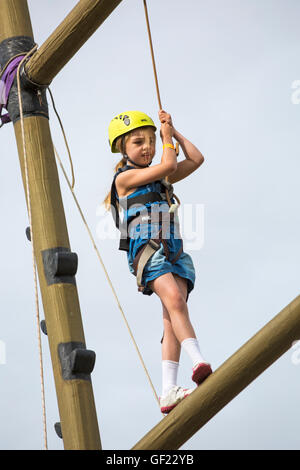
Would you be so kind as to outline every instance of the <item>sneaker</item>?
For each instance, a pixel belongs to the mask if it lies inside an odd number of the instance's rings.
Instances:
[[[210,364],[206,362],[203,362],[198,364],[193,368],[193,372],[192,379],[197,385],[200,385],[212,372],[211,366]]]
[[[159,402],[160,400],[161,413],[165,414],[169,413],[172,409],[176,407],[177,404],[181,401],[193,391],[193,389],[184,389],[181,387],[177,386],[173,386],[165,397],[160,397]]]

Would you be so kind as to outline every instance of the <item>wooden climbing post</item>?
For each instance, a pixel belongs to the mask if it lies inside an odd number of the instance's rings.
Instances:
[[[95,357],[94,353],[86,348],[75,277],[77,267],[75,254],[71,252],[50,129],[45,89],[28,82],[25,75],[22,79],[22,92],[25,139],[30,193],[34,250],[44,311],[56,389],[64,445],[64,449],[73,450],[101,449],[101,444],[90,373],[92,371]],[[120,1],[81,0],[65,22],[57,29],[52,42],[47,43],[32,63],[33,77],[39,84],[48,83],[83,43],[104,20]],[[11,58],[18,54],[30,52],[34,45],[33,34],[27,0],[0,0],[0,68],[4,68]],[[24,186],[26,190],[24,156],[16,80],[9,95],[8,110],[14,126]]]
[[[121,0],[80,0],[73,9],[39,49],[35,55],[29,60],[26,67],[26,71],[30,79],[35,82],[41,84],[50,84],[53,79],[57,74],[75,54],[80,48],[104,21],[121,2]]]
[[[143,437],[132,449],[136,450],[175,450],[179,448],[214,416],[219,411],[292,346],[293,341],[300,339],[300,295],[285,308],[246,343],[211,375],[189,396],[185,399],[166,417]]]

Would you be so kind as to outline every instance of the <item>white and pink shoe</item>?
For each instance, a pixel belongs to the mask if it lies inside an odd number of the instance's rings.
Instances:
[[[167,414],[173,409],[186,397],[191,393],[192,393],[193,389],[185,389],[179,386],[173,386],[169,391],[166,396],[162,397],[161,396],[159,400],[160,402],[161,411],[163,414]]]
[[[205,362],[201,362],[194,367],[193,370],[192,380],[198,385],[200,385],[212,372],[211,366],[209,363]]]

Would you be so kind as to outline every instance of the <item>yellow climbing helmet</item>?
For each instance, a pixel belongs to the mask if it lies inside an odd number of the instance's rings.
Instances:
[[[120,114],[113,118],[110,123],[108,132],[109,134],[109,143],[112,153],[117,153],[120,151],[116,148],[115,143],[117,138],[133,130],[141,127],[152,126],[156,132],[156,127],[153,121],[149,116],[142,112],[138,111],[127,111]]]

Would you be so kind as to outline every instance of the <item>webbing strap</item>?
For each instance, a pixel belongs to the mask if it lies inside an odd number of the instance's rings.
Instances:
[[[120,223],[119,210],[118,210],[116,193],[116,189],[115,180],[119,173],[129,170],[135,167],[126,166],[124,167],[119,169],[115,175],[111,186],[111,205],[113,206],[114,210],[113,209],[112,214],[116,226],[119,230]]]
[[[156,192],[148,192],[148,193],[135,196],[131,198],[126,198],[126,200],[120,200],[119,198],[119,205],[127,210],[132,206],[134,205],[138,205],[139,204],[144,206],[147,202],[151,203],[156,202],[163,201],[163,199],[160,193]]]
[[[160,245],[155,245],[150,242],[145,245],[145,247],[142,251],[141,255],[138,262],[137,269],[137,273],[136,277],[138,288],[144,287],[142,285],[142,277],[145,265],[153,254],[160,248]]]
[[[10,59],[10,60],[6,65],[1,73],[0,80],[0,119],[1,123],[0,127],[7,123],[12,122],[8,113],[2,115],[3,108],[6,108],[9,96],[10,91],[17,73],[19,64],[22,62],[26,55],[26,53],[22,53],[17,55]]]

